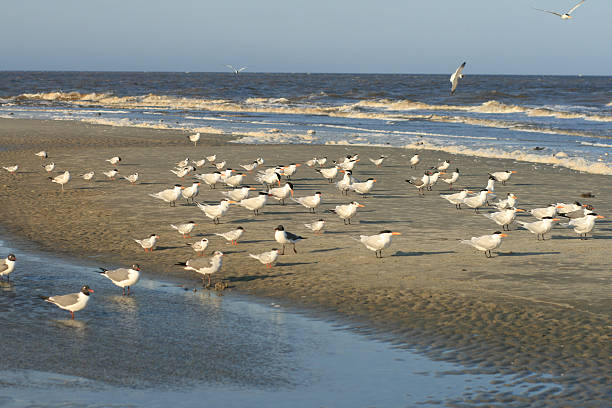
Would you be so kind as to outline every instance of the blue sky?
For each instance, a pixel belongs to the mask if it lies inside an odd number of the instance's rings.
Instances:
[[[578,0],[423,0],[419,2],[406,0],[276,0],[222,1],[188,0],[159,1],[153,0],[4,0],[0,17],[3,39],[0,43],[0,70],[226,71],[224,64],[248,66],[248,72],[312,72],[449,73],[463,60],[468,61],[470,74],[559,74],[612,75],[611,28],[612,0],[589,0],[574,12],[574,19],[565,21],[553,15],[536,11],[532,7],[561,11],[569,10]]]

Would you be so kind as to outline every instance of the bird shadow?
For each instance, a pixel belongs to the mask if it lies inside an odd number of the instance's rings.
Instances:
[[[155,251],[161,251],[173,249],[183,248],[183,246],[156,246],[155,249]]]
[[[333,248],[326,248],[311,250],[310,253],[317,253],[328,252],[343,249],[339,247],[335,247]]]
[[[141,185],[161,185],[166,184],[168,183],[154,182],[140,182],[136,184]]]
[[[291,266],[306,265],[313,264],[316,262],[291,262],[283,263],[277,262],[276,265],[279,266]]]
[[[430,255],[447,254],[456,253],[456,251],[422,251],[414,252],[396,251],[392,256],[419,256]]]
[[[546,255],[556,255],[561,253],[562,252],[554,251],[548,251],[536,252],[530,251],[532,252],[497,252],[498,256],[525,256]]]
[[[272,278],[287,276],[293,275],[293,272],[288,272],[286,273],[271,274],[255,275],[233,276],[225,277],[224,280],[231,282],[247,282],[257,280]]]
[[[553,236],[553,239],[558,240],[556,239],[565,240],[581,240],[580,236]],[[592,235],[594,236],[590,236],[585,240],[598,239],[612,239],[612,236],[611,236]]]

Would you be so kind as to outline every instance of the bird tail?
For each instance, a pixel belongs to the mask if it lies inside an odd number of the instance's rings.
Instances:
[[[177,230],[180,229],[176,226],[172,224],[169,225],[174,229]]]
[[[38,298],[43,299],[41,300],[49,301],[49,297],[48,296],[38,295]]]
[[[108,270],[104,268],[100,267],[99,266],[100,271],[95,271],[102,274],[103,274],[107,272]]]
[[[459,243],[461,244],[465,244],[470,245],[473,243],[469,240],[460,240]]]
[[[405,181],[411,184],[414,184],[414,181],[409,179],[406,179]]]
[[[258,259],[259,261],[259,257],[257,255],[251,254],[249,252],[249,256],[255,259]]]
[[[179,262],[175,263],[175,265],[182,266],[186,266],[186,262]]]
[[[134,241],[138,243],[138,244],[142,244],[142,240],[134,239]]]
[[[330,212],[336,214],[337,214],[336,210],[334,209],[329,209],[325,211]]]
[[[150,196],[154,198],[159,198],[157,194],[147,194]]]

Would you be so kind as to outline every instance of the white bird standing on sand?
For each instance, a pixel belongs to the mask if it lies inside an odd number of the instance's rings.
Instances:
[[[377,258],[382,258],[382,250],[390,246],[393,235],[401,235],[401,232],[393,232],[389,230],[383,230],[377,234],[368,236],[366,235],[360,235],[360,242],[364,244],[367,249],[374,251]]]
[[[486,214],[481,214],[484,216],[492,220],[499,225],[502,226],[502,230],[510,231],[509,225],[515,220],[516,212],[523,212],[526,210],[513,208],[509,208],[500,211]]]
[[[155,234],[151,234],[149,237],[141,240],[135,239],[133,240],[136,242],[143,248],[145,252],[150,251],[148,252],[152,252],[155,248],[157,242],[159,238],[159,236]]]
[[[222,168],[226,166],[227,161],[225,160],[220,162],[215,162],[214,165],[217,169],[218,170],[224,169]]]
[[[207,217],[212,219],[215,224],[217,224],[220,222],[220,218],[225,215],[231,204],[237,202],[227,199],[222,199],[218,205],[207,205],[195,202],[199,209],[204,212]]]
[[[329,210],[329,211],[338,215],[343,220],[344,224],[351,224],[351,219],[356,213],[358,207],[363,207],[365,206],[355,201],[345,205],[338,205],[333,209]]]
[[[306,166],[311,167],[315,166],[317,163],[317,158],[315,157],[305,162]]]
[[[116,169],[111,169],[113,170],[103,172],[104,175],[108,178],[112,180],[115,180],[116,175],[120,172]]]
[[[293,188],[293,184],[290,182],[286,182],[284,186],[280,187],[272,188],[268,190],[268,194],[272,197],[281,202],[282,205],[284,205],[286,200],[290,195],[292,198],[294,193]]]
[[[90,289],[88,285],[84,285],[78,293],[70,293],[72,294],[53,296],[49,297],[45,296],[39,296],[44,300],[50,303],[54,304],[60,308],[69,311],[71,314],[71,318],[74,319],[74,312],[79,311],[85,308],[90,298],[90,293],[94,293],[94,290]]]
[[[34,154],[42,159],[44,159],[48,157],[48,156],[47,152],[43,150],[44,151],[40,151],[36,153]]]
[[[15,255],[11,253],[4,259],[0,265],[0,280],[3,280],[3,276],[7,276],[7,280],[11,280],[10,279],[9,275],[14,271],[16,261],[16,257]]]
[[[457,193],[447,195],[441,194],[440,196],[450,202],[450,203],[455,205],[456,209],[461,209],[461,205],[464,201],[464,200],[467,196],[468,193],[472,193],[473,192],[467,189],[465,189]]]
[[[268,187],[274,184],[278,184],[279,188],[280,187],[280,183],[281,177],[276,171],[272,171],[270,172],[259,172],[256,178],[256,181],[260,182]]]
[[[192,160],[192,163],[198,168],[202,167],[206,162],[206,159],[202,159],[200,160]]]
[[[337,166],[342,170],[353,170],[354,166],[361,160],[358,159],[353,159],[355,160],[344,161],[346,162],[338,163]]]
[[[193,243],[187,243],[188,246],[191,246],[198,256],[202,256],[208,245],[209,241],[207,238],[203,238],[199,241],[197,241]]]
[[[341,170],[345,173],[342,179],[335,184],[343,195],[348,195],[348,191],[349,191],[352,183],[357,181],[352,177],[352,171],[350,170],[345,171]]]
[[[237,201],[238,202],[249,197],[249,191],[254,190],[256,189],[248,186],[242,186],[242,187],[234,189],[230,191],[222,191],[222,194],[231,200]]]
[[[517,199],[517,197],[512,193],[508,193],[506,199],[498,201],[495,205],[499,210],[501,210],[516,207]]]
[[[3,170],[4,169],[10,173],[14,175],[17,171],[19,167],[19,165],[14,165],[12,166],[3,166]]]
[[[88,181],[93,180],[95,173],[94,171],[90,171],[90,172],[85,173],[81,176],[84,180]]]
[[[508,235],[500,231],[496,231],[491,235],[485,235],[477,237],[473,237],[469,240],[461,240],[460,243],[470,245],[480,251],[484,251],[486,257],[488,258],[492,257],[491,251],[499,247],[502,241],[502,237],[507,237]]]
[[[199,132],[188,136],[189,140],[194,143],[194,147],[197,147],[197,143],[200,139],[200,134]]]
[[[184,270],[191,270],[196,272],[202,275],[202,283],[204,284],[205,277],[208,277],[208,286],[212,285],[211,284],[211,275],[219,271],[222,265],[222,261],[223,253],[220,251],[215,251],[213,255],[210,259],[196,258],[189,259],[188,261],[176,263],[176,265],[184,266]]]
[[[545,239],[544,234],[551,232],[552,226],[554,221],[558,221],[561,219],[557,218],[548,217],[544,217],[539,221],[529,223],[521,221],[517,221],[522,227],[528,230],[532,233],[536,234],[538,240],[540,240],[540,235],[543,241]]]
[[[246,66],[238,69],[234,68],[232,65],[226,64],[224,65],[233,71],[232,72],[236,75],[238,75],[238,74],[248,68]]]
[[[178,177],[182,179],[189,174],[197,169],[193,166],[187,166],[179,169],[177,170],[173,169],[169,170]]]
[[[106,159],[106,161],[113,165],[117,165],[122,160],[119,156],[115,156],[109,159]]]
[[[259,163],[256,161],[251,162],[253,163],[243,164],[245,165],[241,164],[240,167],[241,167],[248,172],[251,172],[259,166]]]
[[[575,202],[570,204],[564,203],[558,203],[556,204],[557,212],[561,215],[565,215],[569,213],[572,213],[579,210],[584,210],[585,208],[592,210],[593,208],[594,207],[587,208],[589,206],[586,204],[581,204],[580,202],[576,201]]]
[[[315,213],[316,212],[316,208],[320,205],[321,201],[321,192],[317,192],[312,196],[300,197],[296,198],[292,198],[292,200],[296,202],[309,209],[309,212]]]
[[[369,178],[364,182],[355,182],[351,184],[350,184],[349,188],[357,193],[362,195],[364,196],[368,194],[370,192],[377,180],[373,178]]]
[[[505,182],[509,180],[512,174],[516,173],[516,171],[508,170],[504,171],[491,173],[488,174],[491,176],[497,181],[503,183],[501,184],[505,185]]]
[[[319,220],[309,223],[304,224],[305,227],[311,230],[316,234],[322,234],[326,224],[324,219],[320,219]]]
[[[440,172],[439,170],[435,169],[434,171],[430,173],[429,178],[429,180],[427,184],[427,190],[431,191],[433,186],[436,184],[441,174],[447,174],[444,172]]]
[[[419,194],[424,195],[424,191],[427,187],[429,184],[430,173],[429,171],[425,171],[423,176],[420,179],[416,177],[412,176],[411,175],[411,179],[406,179],[405,181],[413,185],[418,189],[419,193]]]
[[[258,254],[249,254],[250,257],[256,259],[263,264],[266,265],[267,268],[271,268],[274,263],[275,263],[277,259],[279,254],[279,250],[277,248],[273,248],[271,251],[265,252]]]
[[[441,164],[436,168],[440,171],[443,171],[449,168],[450,164],[450,160],[446,160]]]
[[[120,268],[112,270],[108,270],[100,267],[99,273],[107,278],[113,282],[117,286],[123,288],[123,295],[126,295],[125,289],[127,286],[127,295],[130,296],[130,287],[138,282],[140,275],[140,268],[138,264],[134,264],[129,268]]]
[[[53,162],[50,163],[42,166],[46,172],[52,172],[53,171],[55,167],[55,163]]]
[[[298,163],[292,163],[288,166],[285,166],[283,169],[283,174],[287,179],[291,179],[291,178],[296,172],[298,170],[296,169],[302,165]]]
[[[574,232],[575,232],[579,235],[581,239],[587,239],[587,234],[593,230],[595,223],[596,219],[603,219],[604,217],[595,213],[590,213],[581,218],[575,218],[570,220],[566,225],[573,228]]]
[[[534,8],[536,10],[548,13],[558,16],[563,20],[572,18],[571,13],[574,11],[586,1],[587,0],[582,0],[573,7],[567,12],[562,14],[557,12]]]
[[[463,62],[450,77],[451,87],[451,95],[453,95],[456,89],[458,84],[458,80],[463,78],[462,70],[465,68],[466,62]]]
[[[216,184],[221,180],[221,173],[218,171],[214,171],[216,172],[203,174],[195,175],[194,177],[205,182],[212,189],[216,188]]]
[[[462,202],[471,208],[474,208],[476,213],[478,213],[478,208],[482,207],[484,205],[487,200],[487,195],[492,193],[488,190],[486,189],[482,189],[478,195],[467,197]]]
[[[187,201],[188,204],[191,197],[192,202],[196,202],[194,200],[197,195],[198,197],[199,191],[199,187],[201,183],[199,182],[195,182],[189,187],[184,188],[181,194]]]
[[[215,233],[215,235],[222,237],[228,241],[230,241],[232,246],[233,245],[238,245],[238,241],[242,236],[244,232],[244,228],[240,226],[235,229],[224,233]]]
[[[544,217],[548,217],[552,218],[556,216],[557,212],[557,206],[556,204],[552,204],[547,207],[537,208],[535,208],[530,210],[531,215],[540,220],[544,218]]]
[[[185,188],[180,185],[181,184],[177,184],[171,189],[167,189],[157,193],[153,194],[147,194],[154,198],[160,199],[166,202],[170,203],[170,206],[176,206],[176,201],[180,198],[181,194],[181,190]]]
[[[322,157],[324,158],[317,158],[316,160],[316,164],[321,167],[326,164],[327,160],[327,157]]]
[[[224,181],[226,185],[227,185],[234,188],[240,186],[246,178],[246,174],[238,174],[228,177],[226,177]]]
[[[409,163],[411,168],[416,168],[420,161],[419,154],[416,154],[410,159]]]
[[[183,160],[175,163],[177,167],[178,168],[182,168],[186,167],[189,163],[190,159],[187,157]]]
[[[294,234],[290,232],[285,231],[283,225],[279,225],[274,229],[275,232],[274,236],[276,241],[282,245],[282,253],[279,255],[284,255],[285,251],[285,244],[292,244],[294,253],[297,253],[295,246],[296,243],[305,238]]]
[[[205,157],[210,163],[214,163],[216,159],[216,154],[212,154],[214,155],[207,156]]]
[[[449,189],[452,190],[453,188],[453,183],[454,183],[458,180],[460,173],[458,167],[452,174],[450,178],[444,179],[440,179],[444,182],[448,184],[449,184]]]
[[[64,185],[70,181],[71,177],[69,171],[66,171],[60,175],[53,177],[49,177],[49,179],[53,182],[61,185],[61,188],[63,192],[64,190]]]
[[[266,192],[259,192],[258,196],[241,200],[238,204],[246,209],[254,212],[254,215],[259,215],[259,210],[266,204],[269,194]]]
[[[128,181],[133,185],[137,182],[139,178],[139,174],[137,172],[135,173],[127,176],[123,176],[124,179]]]
[[[196,225],[198,224],[193,221],[189,221],[188,223],[185,223],[177,225],[170,224],[171,227],[179,232],[183,237],[184,238],[191,238],[190,234]]]
[[[380,167],[385,159],[389,157],[387,156],[381,155],[380,157],[376,159],[370,158],[369,159],[376,167]]]

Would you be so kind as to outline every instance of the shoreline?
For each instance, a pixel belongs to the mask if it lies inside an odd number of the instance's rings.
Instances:
[[[523,373],[544,372],[575,380],[571,375],[590,373],[591,380],[612,378],[610,337],[612,333],[611,262],[606,255],[611,226],[608,219],[596,225],[593,240],[579,241],[571,230],[555,227],[550,240],[539,242],[525,230],[514,229],[492,260],[457,241],[499,229],[492,221],[467,210],[457,211],[437,196],[447,190],[439,184],[423,198],[403,179],[421,172],[407,169],[411,149],[333,145],[252,145],[229,143],[228,137],[206,135],[197,148],[187,142],[186,132],[88,125],[76,122],[0,119],[0,161],[1,165],[20,163],[23,170],[14,177],[3,171],[0,176],[1,223],[7,234],[25,238],[40,246],[42,250],[100,259],[121,265],[138,262],[144,270],[196,282],[196,276],[173,265],[195,254],[167,224],[197,218],[196,233],[205,234],[211,241],[208,250],[220,249],[227,253],[223,268],[213,280],[224,279],[238,292],[271,299],[286,300],[299,307],[336,314],[384,333],[380,336],[450,361],[467,362],[481,369]],[[197,159],[214,152],[235,168],[257,156],[265,157],[265,166],[304,161],[315,156],[328,155],[330,160],[355,151],[362,160],[354,173],[361,179],[374,176],[379,180],[370,198],[343,197],[311,169],[301,166],[295,177],[296,198],[322,189],[324,209],[355,199],[367,205],[350,226],[344,226],[335,215],[321,212],[311,215],[294,203],[282,206],[269,202],[257,218],[244,209],[232,207],[219,226],[214,226],[196,207],[179,204],[174,209],[146,195],[172,186],[178,180],[167,169],[186,156]],[[580,193],[593,192],[594,198],[585,199],[608,218],[612,193],[607,177],[525,162],[449,154],[432,151],[419,151],[423,163],[433,165],[446,158],[462,170],[459,186],[484,187],[487,172],[509,168],[518,170],[507,186],[495,186],[499,199],[513,191],[524,209],[545,205],[550,201],[580,201]],[[248,257],[248,252],[257,253],[275,246],[271,230],[279,223],[307,239],[297,244],[298,254],[288,252],[271,271]],[[403,233],[379,259],[350,237],[375,233],[388,227]],[[59,170],[67,167],[74,175],[64,194],[49,180],[34,152],[46,149]],[[108,167],[103,160],[116,154],[125,158],[118,170],[141,172],[142,184],[132,186],[124,180],[111,182],[98,178]],[[243,243],[233,248],[210,234],[231,229],[242,224],[246,231]],[[155,232],[161,236],[158,251],[146,255],[132,240]],[[312,235],[301,225],[321,216],[328,221],[328,232],[320,237]],[[377,170],[367,159],[382,152],[390,156],[389,164]],[[87,184],[76,175],[90,165],[100,182]],[[222,198],[218,190],[201,189],[199,201],[213,202]],[[252,174],[246,181],[255,187]]]

